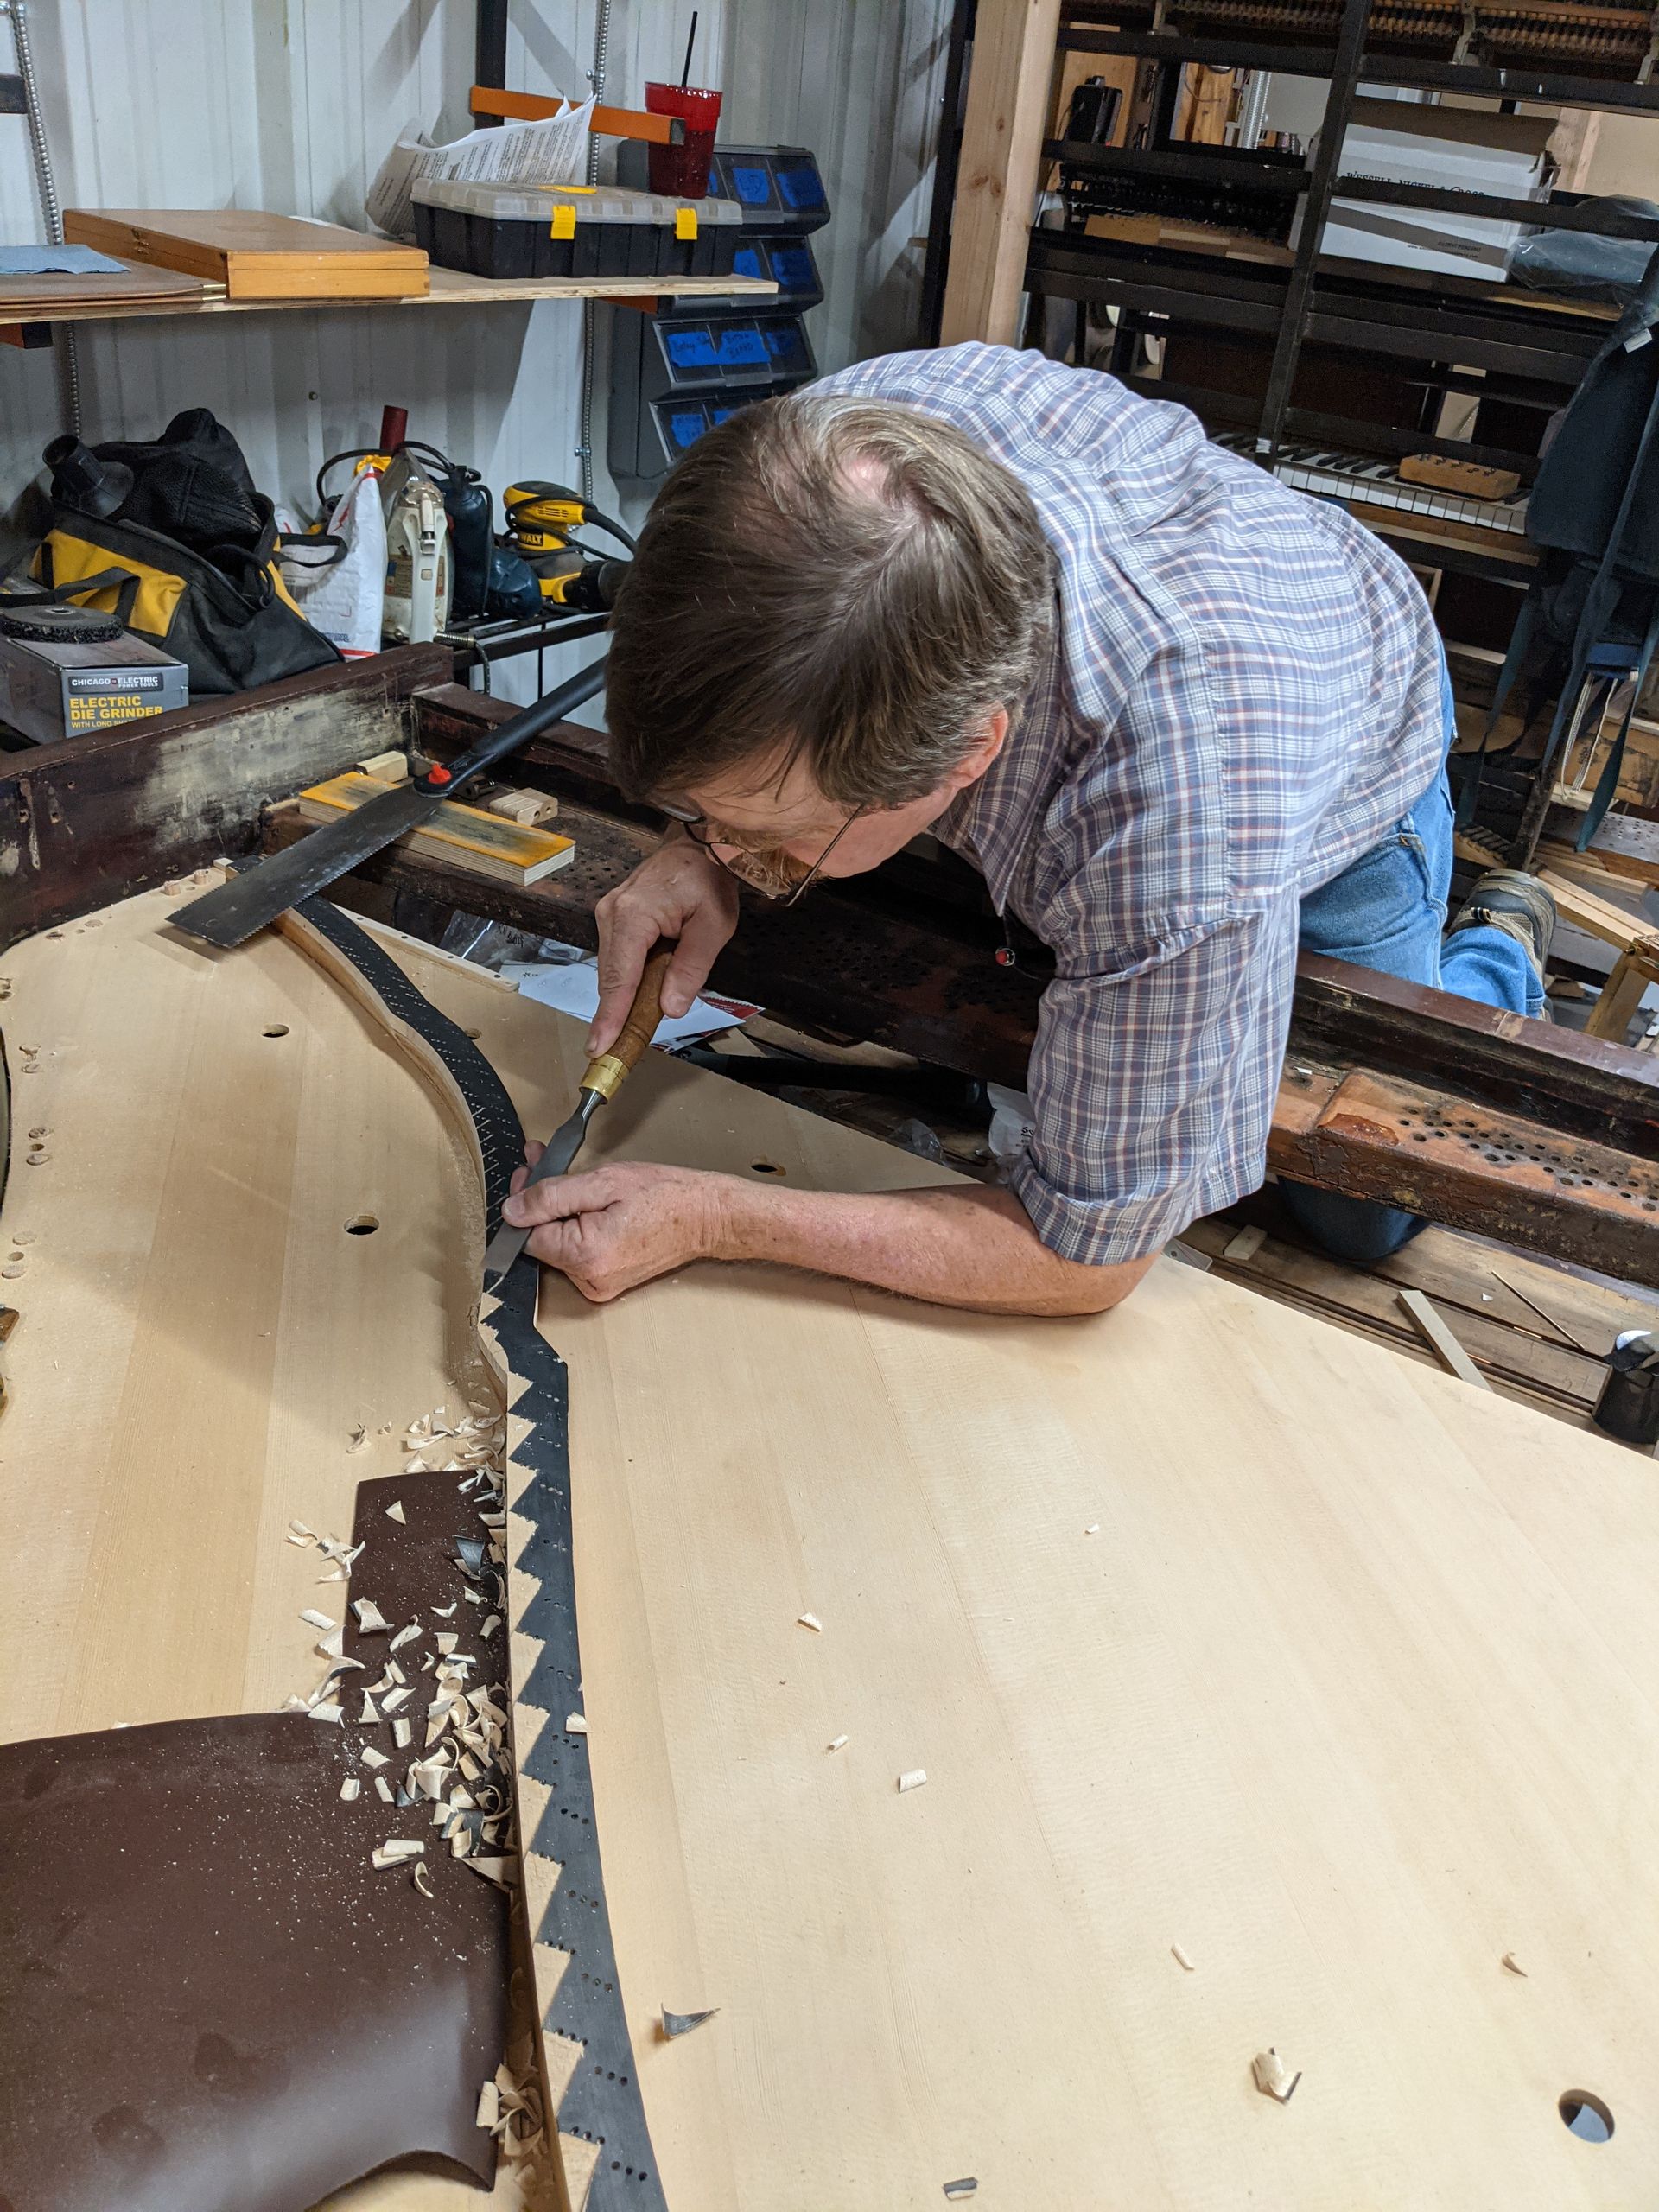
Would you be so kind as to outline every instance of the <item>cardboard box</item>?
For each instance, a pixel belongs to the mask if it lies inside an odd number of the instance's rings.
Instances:
[[[189,702],[187,667],[148,643],[130,635],[90,643],[28,639],[0,632],[0,719],[26,737],[41,743],[105,728],[181,707]]]
[[[1554,118],[1495,114],[1376,99],[1357,99],[1344,143],[1340,174],[1521,199],[1542,199],[1547,192],[1547,142],[1555,125]],[[1322,245],[1324,254],[1502,283],[1523,229],[1522,224],[1453,212],[1415,210],[1342,199],[1333,199]]]

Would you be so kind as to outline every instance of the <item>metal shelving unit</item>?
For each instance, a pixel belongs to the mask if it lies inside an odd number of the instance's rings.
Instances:
[[[1053,298],[1113,312],[1116,329],[1107,365],[1147,395],[1179,400],[1272,467],[1291,443],[1313,441],[1387,459],[1431,452],[1515,471],[1528,483],[1538,467],[1535,440],[1443,439],[1435,425],[1447,392],[1505,403],[1543,419],[1564,404],[1605,336],[1611,310],[1491,284],[1332,257],[1321,251],[1332,200],[1455,213],[1659,244],[1659,221],[1603,207],[1582,193],[1561,190],[1538,202],[1342,175],[1339,157],[1360,85],[1412,87],[1659,118],[1659,82],[1651,76],[1659,24],[1644,44],[1628,28],[1638,11],[1618,10],[1618,34],[1589,31],[1585,10],[1506,10],[1490,35],[1480,32],[1480,6],[1418,10],[1410,47],[1377,0],[1304,0],[1295,36],[1241,29],[1251,0],[1062,0],[1049,54],[1029,46],[1021,66],[1043,72],[1045,128],[1033,149],[1044,173],[1243,187],[1259,200],[1301,204],[1294,247],[1173,222],[1179,241],[1142,235],[1160,226],[1137,218],[1031,230],[1023,277],[1033,308]],[[1180,145],[1169,136],[1183,69],[1196,64],[1324,79],[1328,86],[1314,160],[1306,163],[1253,149]],[[1046,82],[1055,53],[1128,58],[1157,67],[1143,143],[1102,145],[1046,135]],[[958,0],[924,290],[925,339],[940,334],[963,123],[965,63],[995,0]],[[1386,366],[1422,392],[1421,425],[1383,424],[1298,403],[1297,372],[1308,346]],[[1196,382],[1144,375],[1141,340],[1171,334],[1224,334],[1272,346],[1260,403]],[[1533,565],[1513,547],[1470,539],[1436,550],[1434,566],[1524,585]],[[1511,63],[1504,41],[1557,40],[1569,68]],[[1316,18],[1331,35],[1316,44],[1306,33]],[[999,60],[1013,42],[999,20]],[[1373,22],[1392,22],[1394,32],[1374,37]],[[1385,534],[1410,534],[1369,514]]]

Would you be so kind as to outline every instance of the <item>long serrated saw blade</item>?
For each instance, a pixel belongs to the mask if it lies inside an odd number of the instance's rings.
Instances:
[[[226,949],[237,946],[286,911],[327,887],[346,873],[435,814],[445,796],[407,783],[371,798],[337,822],[331,822],[169,915],[172,925],[195,938]]]

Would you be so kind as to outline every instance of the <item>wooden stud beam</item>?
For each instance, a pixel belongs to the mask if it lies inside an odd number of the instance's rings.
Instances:
[[[1427,1296],[1414,1288],[1402,1288],[1396,1293],[1397,1302],[1410,1319],[1416,1331],[1446,1370],[1475,1388],[1491,1388],[1452,1331]]]
[[[1651,944],[1620,954],[1586,1019],[1584,1033],[1622,1045],[1649,984],[1659,981],[1659,965],[1652,956],[1655,949]]]
[[[1059,26],[1060,0],[978,0],[940,337],[943,346],[974,340],[1006,344],[1017,343],[1020,301],[1024,291],[1027,245],[1039,181]]]
[[[1622,952],[1654,938],[1654,927],[1645,918],[1605,898],[1576,875],[1563,874],[1559,868],[1546,868],[1540,877],[1553,896],[1560,918]]]
[[[1659,823],[1627,813],[1610,813],[1602,823],[1588,851],[1580,854],[1575,845],[1548,837],[1540,843],[1539,860],[1554,868],[1594,866],[1605,873],[1649,887],[1659,886]]]
[[[1551,849],[1557,865],[1543,870],[1541,879],[1554,896],[1560,918],[1614,949],[1618,957],[1586,1020],[1585,1034],[1621,1045],[1649,983],[1659,981],[1659,937],[1648,919],[1600,895],[1586,876],[1611,880],[1611,871],[1599,866],[1594,857]]]

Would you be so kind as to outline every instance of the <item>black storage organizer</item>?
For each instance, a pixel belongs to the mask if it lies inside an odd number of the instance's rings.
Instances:
[[[493,279],[683,276],[713,277],[733,274],[742,232],[741,218],[728,200],[686,200],[620,188],[600,188],[590,193],[471,182],[431,181],[414,188],[416,240],[439,265]]]
[[[772,280],[780,287],[775,299],[701,297],[668,304],[655,315],[617,317],[613,324],[608,457],[613,477],[655,481],[707,430],[744,405],[798,387],[816,377],[818,369],[802,317],[824,296],[809,238],[830,218],[816,161],[805,149],[792,147],[716,147],[710,177],[711,193],[737,216],[732,274]],[[646,148],[626,143],[619,154],[619,175],[629,181],[645,174]]]

